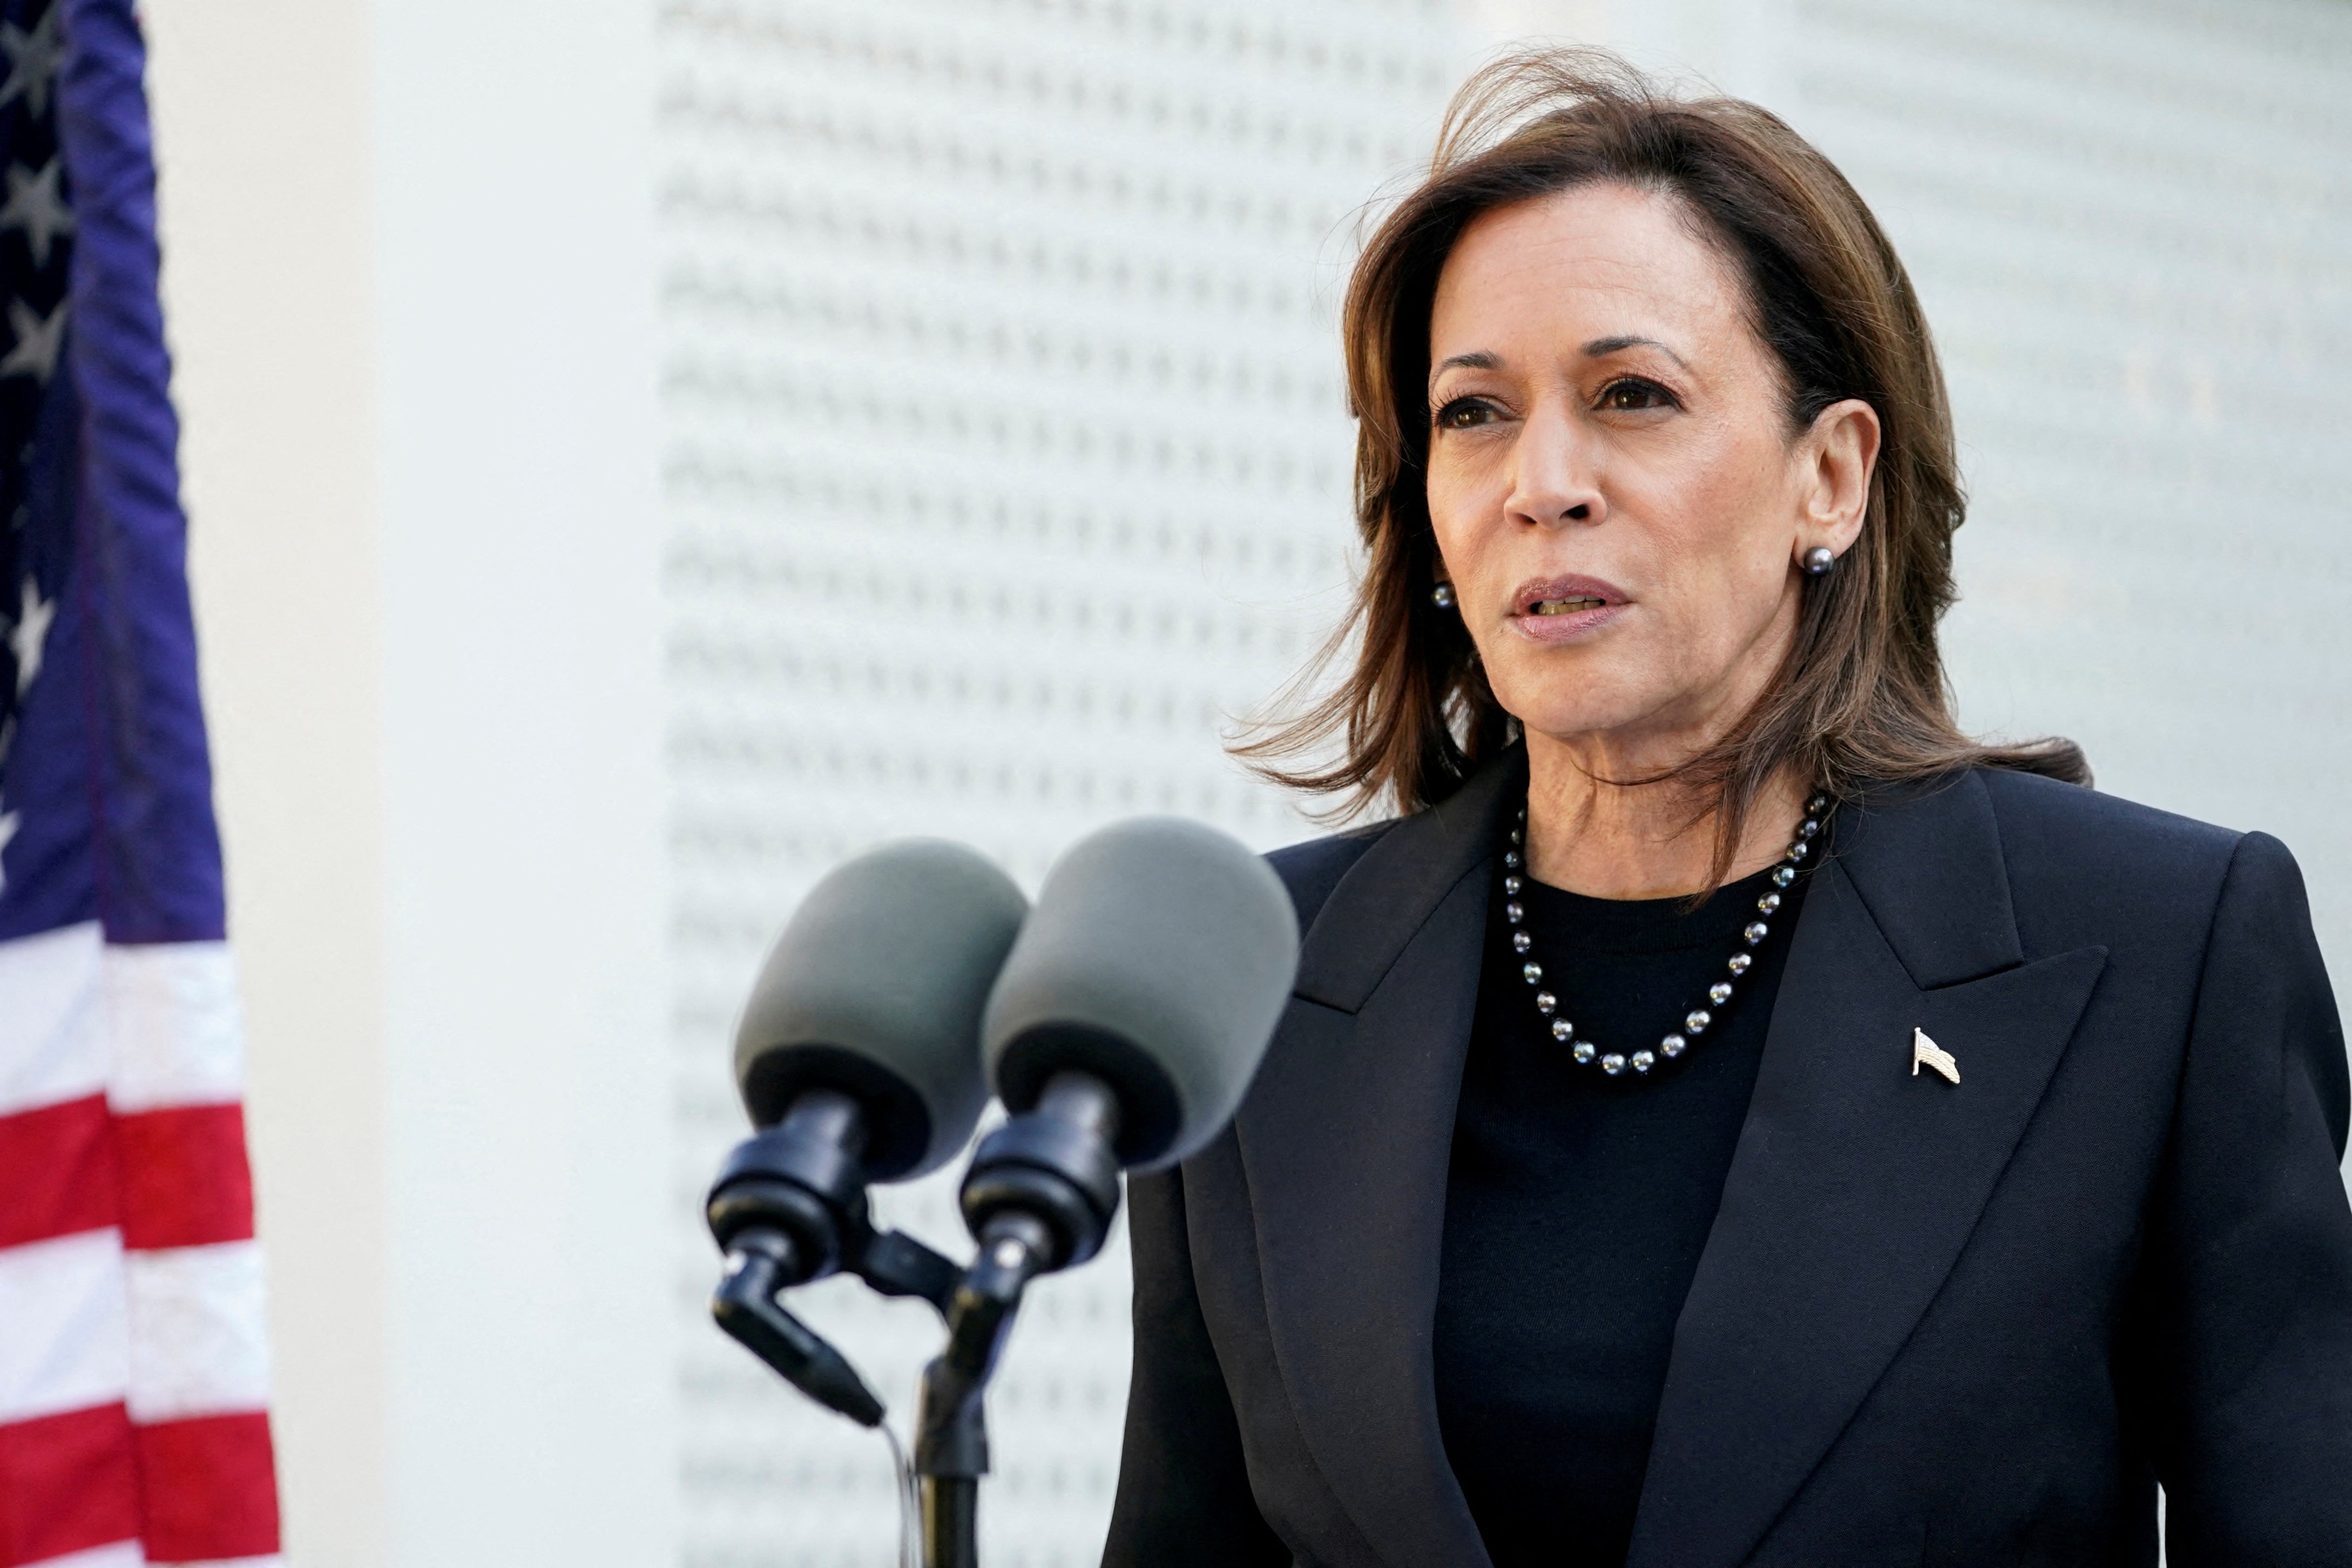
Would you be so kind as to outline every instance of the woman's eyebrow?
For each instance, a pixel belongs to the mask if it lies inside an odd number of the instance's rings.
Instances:
[[[1482,370],[1494,370],[1501,368],[1501,361],[1498,355],[1487,351],[1477,351],[1449,357],[1433,365],[1429,377],[1433,384],[1439,376],[1450,369],[1460,368]]]
[[[1660,341],[1638,334],[1621,334],[1593,340],[1582,345],[1582,353],[1589,357],[1598,358],[1635,347],[1649,347],[1664,353],[1685,370],[1690,369],[1687,363],[1672,348]],[[1430,382],[1433,385],[1438,377],[1450,369],[1496,370],[1501,368],[1501,356],[1487,351],[1475,351],[1448,357],[1433,365],[1430,374]]]
[[[1643,336],[1628,334],[1601,338],[1583,344],[1582,353],[1589,357],[1601,357],[1633,347],[1649,347],[1658,350],[1684,369],[1689,369],[1687,363],[1669,346],[1656,340]]]

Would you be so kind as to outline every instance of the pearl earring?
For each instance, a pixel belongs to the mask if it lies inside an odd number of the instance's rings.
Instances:
[[[1431,601],[1441,611],[1455,607],[1456,597],[1454,586],[1448,582],[1440,582],[1432,589]]]
[[[1826,576],[1837,563],[1837,555],[1828,546],[1815,546],[1806,552],[1802,558],[1802,569],[1806,574],[1815,577]]]

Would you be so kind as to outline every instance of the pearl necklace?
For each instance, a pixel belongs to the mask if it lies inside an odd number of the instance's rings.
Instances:
[[[1504,858],[1504,913],[1513,954],[1523,960],[1520,976],[1533,991],[1537,1012],[1548,1020],[1552,1039],[1570,1046],[1570,1057],[1579,1065],[1596,1065],[1612,1079],[1630,1069],[1645,1076],[1663,1059],[1678,1059],[1717,1020],[1713,1010],[1726,1007],[1735,995],[1735,984],[1753,968],[1753,952],[1769,936],[1769,919],[1783,906],[1783,892],[1793,884],[1821,832],[1830,802],[1826,795],[1817,793],[1805,804],[1804,817],[1781,860],[1771,872],[1772,889],[1757,900],[1758,916],[1740,931],[1743,947],[1728,958],[1727,977],[1713,984],[1706,992],[1707,1005],[1687,1012],[1678,1031],[1666,1033],[1654,1048],[1643,1047],[1628,1054],[1601,1050],[1593,1041],[1578,1037],[1570,1021],[1558,1015],[1558,997],[1541,986],[1545,975],[1541,964],[1528,956],[1534,940],[1524,925],[1526,911],[1521,902],[1528,813],[1524,802],[1517,812]]]

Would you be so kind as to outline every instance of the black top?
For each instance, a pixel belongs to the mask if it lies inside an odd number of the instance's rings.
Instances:
[[[1549,1037],[1508,944],[1499,896],[1492,899],[1476,1014],[1463,1076],[1448,1183],[1433,1345],[1439,1415],[1448,1455],[1496,1568],[1622,1568],[1676,1324],[1706,1239],[1754,1086],[1804,879],[1788,892],[1751,970],[1686,1057],[1645,1079],[1612,1079]],[[1725,888],[1695,911],[1682,900],[1625,901],[1585,897],[1529,881],[1521,895],[1535,958],[1575,1028],[1606,1052],[1654,1045],[1719,980],[1769,883],[1769,870]]]

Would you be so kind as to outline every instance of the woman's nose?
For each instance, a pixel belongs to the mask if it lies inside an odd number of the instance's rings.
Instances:
[[[1514,450],[1513,489],[1505,504],[1511,520],[1546,528],[1601,521],[1608,510],[1575,420],[1562,410],[1538,410],[1524,423]]]

